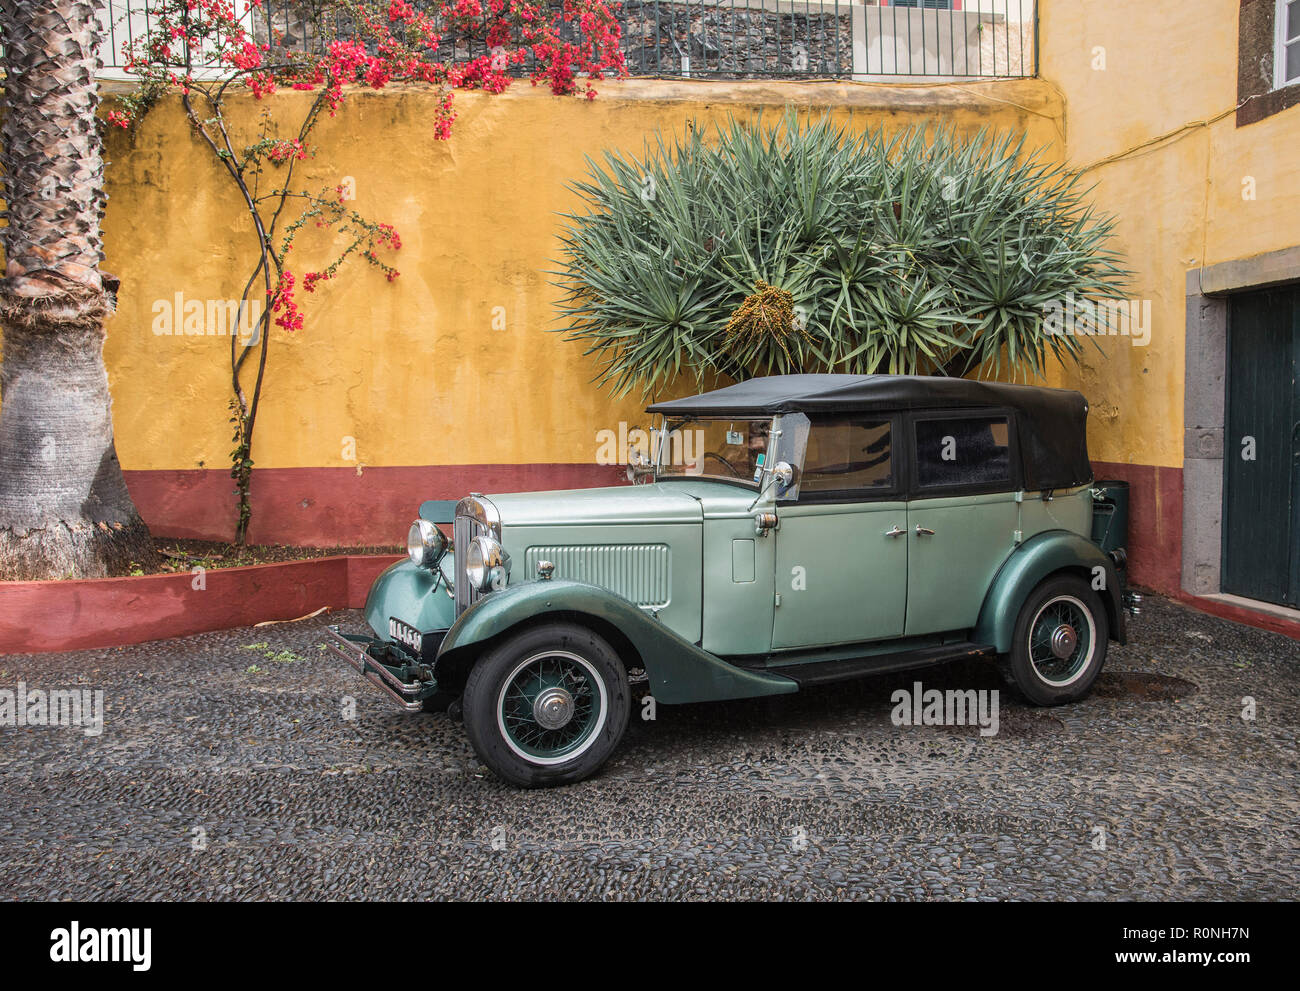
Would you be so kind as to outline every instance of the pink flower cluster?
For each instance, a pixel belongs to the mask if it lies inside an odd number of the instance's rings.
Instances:
[[[280,315],[275,318],[275,324],[290,332],[301,329],[303,325],[303,318],[298,308],[295,298],[295,278],[293,272],[286,270],[282,273],[277,288],[267,294],[272,297],[271,308]]]
[[[271,142],[266,156],[275,164],[282,164],[292,159],[301,160],[307,158],[307,148],[300,139],[279,139]]]

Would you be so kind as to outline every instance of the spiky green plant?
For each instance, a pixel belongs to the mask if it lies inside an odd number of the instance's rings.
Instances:
[[[573,187],[585,209],[566,215],[556,279],[562,330],[598,359],[598,380],[620,397],[636,388],[653,395],[681,374],[720,373],[734,378],[803,371],[1042,375],[1049,355],[1062,362],[1076,361],[1087,338],[1043,333],[1043,307],[1072,293],[1077,297],[1115,297],[1130,275],[1112,244],[1113,219],[1095,213],[1077,176],[1039,151],[1026,153],[1023,135],[988,133],[965,137],[950,128],[856,132],[824,118],[808,124],[789,111],[780,125],[731,121],[707,141],[693,124],[674,139],[658,132],[639,159],[608,150]],[[755,286],[790,294],[793,328],[759,333],[747,314],[763,310]]]

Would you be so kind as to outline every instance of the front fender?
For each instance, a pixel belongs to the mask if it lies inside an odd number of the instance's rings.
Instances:
[[[797,692],[797,683],[782,676],[739,668],[722,660],[680,637],[628,600],[604,588],[564,579],[521,583],[487,595],[460,616],[443,641],[436,664],[486,642],[523,623],[548,615],[586,617],[595,627],[615,630],[634,647],[649,679],[652,695],[657,701],[669,704],[744,698]]]
[[[388,619],[393,617],[424,633],[450,628],[454,619],[454,603],[443,587],[434,588],[435,572],[417,566],[408,559],[404,559],[385,569],[374,582],[369,592],[364,609],[365,619],[377,636],[385,642],[389,642]]]
[[[1097,567],[1103,568],[1105,587],[1099,591],[1107,612],[1112,638],[1122,644],[1127,642],[1122,604],[1122,582],[1110,557],[1096,545],[1077,534],[1066,530],[1054,530],[1038,534],[1015,550],[1001,568],[985,598],[972,639],[977,643],[994,644],[999,654],[1011,651],[1014,629],[1021,607],[1032,590],[1049,575],[1067,569],[1078,569],[1095,576]]]

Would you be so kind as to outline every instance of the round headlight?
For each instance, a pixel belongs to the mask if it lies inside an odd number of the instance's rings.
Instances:
[[[446,552],[447,538],[435,525],[425,520],[421,519],[415,521],[408,530],[407,547],[408,556],[417,567],[433,568]]]
[[[488,570],[486,549],[482,546],[482,541],[490,539],[480,537],[471,541],[466,554],[466,575],[469,582],[474,589],[483,590],[486,586]]]
[[[466,554],[466,576],[470,584],[479,591],[503,587],[508,577],[509,559],[500,544],[491,537],[482,535],[474,538],[469,544]]]

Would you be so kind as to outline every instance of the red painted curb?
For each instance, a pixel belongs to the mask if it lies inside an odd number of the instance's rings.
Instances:
[[[340,555],[322,558],[168,575],[61,581],[0,582],[0,654],[32,653],[118,646],[252,625],[261,621],[298,619],[323,607],[334,609],[361,608],[374,577],[401,556]]]
[[[1273,615],[1267,612],[1215,601],[1184,592],[1170,596],[1180,603],[1201,612],[1249,626],[1281,634],[1296,640],[1300,640],[1300,623]]]

